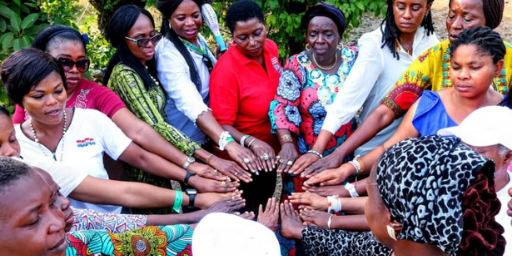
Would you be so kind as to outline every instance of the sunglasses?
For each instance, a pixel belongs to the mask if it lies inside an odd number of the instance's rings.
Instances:
[[[61,57],[57,59],[60,65],[61,65],[65,72],[68,72],[73,69],[74,66],[76,66],[77,70],[82,73],[86,72],[88,69],[90,65],[90,60],[88,59],[84,59],[76,61],[76,62],[68,58]]]
[[[154,35],[150,37],[138,38],[137,39],[126,36],[124,37],[127,39],[136,43],[138,47],[142,48],[146,48],[148,46],[149,42],[152,42],[154,46],[161,38],[162,36],[163,35],[157,32]]]

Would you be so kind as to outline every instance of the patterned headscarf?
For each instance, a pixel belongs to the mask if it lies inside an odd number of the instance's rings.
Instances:
[[[435,136],[427,136],[420,138],[407,139],[395,145],[385,152],[378,164],[377,175],[377,184],[383,200],[391,215],[392,219],[402,224],[402,231],[396,238],[435,245],[446,253],[451,254],[457,252],[462,241],[468,235],[464,228],[464,218],[468,211],[463,205],[465,193],[478,173],[486,174],[485,180],[489,180],[490,188],[495,197],[493,178],[494,168],[493,162],[485,158],[455,138],[446,138]],[[492,219],[497,212],[486,213]],[[482,227],[488,227],[487,222]],[[497,238],[501,235],[497,232]]]

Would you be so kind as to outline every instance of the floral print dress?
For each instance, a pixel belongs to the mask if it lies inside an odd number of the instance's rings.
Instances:
[[[342,87],[344,82],[356,60],[358,52],[357,47],[343,47],[341,54],[342,62],[336,74],[326,74],[314,65],[308,56],[305,51],[291,57],[285,65],[280,78],[278,87],[275,98],[271,103],[269,111],[269,116],[271,121],[272,129],[274,133],[279,129],[287,129],[293,134],[297,136],[297,142],[298,152],[302,155],[312,148],[320,132],[327,113],[325,107],[333,102],[338,90]],[[340,145],[352,134],[356,127],[355,118],[348,123],[342,126],[334,135],[329,142],[323,156],[329,155],[334,149]],[[293,175],[286,174],[283,180],[283,190],[287,196],[296,191],[301,191],[303,180]]]

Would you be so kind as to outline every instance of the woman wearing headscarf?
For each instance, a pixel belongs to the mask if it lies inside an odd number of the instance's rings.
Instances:
[[[273,170],[275,166],[275,153],[279,148],[279,143],[275,135],[270,133],[271,125],[267,115],[269,105],[275,95],[281,69],[278,59],[278,47],[272,40],[268,39],[263,12],[260,6],[253,1],[244,0],[235,3],[230,6],[226,14],[226,23],[233,37],[233,44],[224,54],[212,71],[210,82],[211,106],[214,116],[225,130],[229,132],[238,143],[245,148],[250,149],[261,163],[265,172],[260,172],[258,176],[253,177],[254,181],[250,183],[241,183],[241,188],[247,201],[247,209],[255,212],[259,204],[264,205],[268,198],[272,196],[276,186],[276,174]]]
[[[494,163],[473,150],[456,138],[445,138],[434,135],[420,138],[407,139],[389,148],[371,173],[367,186],[369,197],[366,203],[365,214],[372,232],[353,232],[341,230],[328,230],[310,226],[303,227],[297,214],[287,202],[281,209],[283,232],[286,236],[301,238],[309,255],[393,255],[397,256],[408,255],[414,250],[414,255],[503,255],[505,243],[503,236],[503,227],[494,220],[494,216],[499,212],[500,206],[494,187]]]
[[[379,105],[380,101],[393,87],[396,81],[418,56],[439,42],[435,34],[430,10],[433,0],[405,0],[401,1],[387,0],[387,8],[386,17],[382,22],[380,28],[365,34],[358,41],[359,54],[353,68],[332,104],[327,109],[327,114],[318,138],[313,147],[317,152],[324,152],[326,145],[332,140],[332,136],[341,126],[349,121],[358,114],[358,124],[362,123],[371,112]],[[377,135],[368,143],[360,147],[355,151],[355,155],[364,155],[376,146],[380,145],[391,136],[399,125],[401,120],[396,120],[393,124]],[[302,176],[307,177],[311,174],[307,167],[320,159],[309,153],[300,157],[295,163],[290,172],[298,174],[304,172]],[[344,159],[338,159],[340,165]],[[362,107],[362,112],[357,113]]]
[[[310,49],[290,57],[281,74],[275,98],[271,103],[269,113],[273,132],[277,132],[281,148],[277,158],[279,162],[278,171],[285,172],[289,170],[299,155],[309,154],[319,158],[329,154],[349,136],[355,128],[355,119],[339,128],[335,133],[334,139],[328,144],[325,152],[321,153],[312,149],[324,120],[326,113],[325,107],[331,104],[336,96],[338,91],[343,85],[356,59],[358,52],[355,47],[339,47],[346,25],[345,17],[341,10],[330,4],[321,2],[308,9],[302,19],[302,27],[306,29],[306,39]],[[283,179],[283,188],[287,195],[301,188],[302,180],[292,174],[286,174]]]
[[[309,168],[316,172],[331,168],[335,168],[340,165],[339,158],[343,158],[367,142],[396,119],[404,115],[411,106],[418,98],[423,90],[438,91],[452,86],[449,74],[451,64],[450,59],[450,46],[462,31],[480,26],[486,26],[494,30],[499,25],[502,19],[504,10],[504,0],[449,0],[449,11],[446,18],[446,27],[450,38],[438,44],[417,58],[398,80],[393,89],[381,102],[359,127],[353,135],[330,156],[318,161]],[[504,59],[504,65],[500,74],[495,77],[491,87],[504,95],[508,93],[510,84],[512,80],[512,44],[504,42],[507,50]]]
[[[209,138],[218,145],[222,151],[226,150],[231,159],[247,170],[251,170],[254,173],[263,168],[259,159],[249,150],[236,143],[231,134],[223,129],[215,119],[209,106],[210,98],[210,90],[209,85],[210,73],[217,60],[208,48],[205,39],[198,33],[202,26],[202,15],[201,8],[203,4],[203,0],[158,0],[155,5],[162,15],[162,25],[161,30],[164,37],[157,45],[155,49],[156,66],[158,73],[158,79],[167,95],[165,110],[168,122],[183,132],[197,143],[204,146]]]

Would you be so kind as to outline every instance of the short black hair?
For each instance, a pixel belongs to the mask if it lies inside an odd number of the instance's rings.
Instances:
[[[0,115],[5,115],[9,117],[10,117],[9,111],[7,109],[0,105]]]
[[[64,72],[57,60],[47,53],[35,48],[24,48],[24,49],[14,52],[2,62],[0,74],[2,82],[5,86],[5,90],[8,96],[11,98],[13,102],[22,106],[22,98],[29,93],[32,87],[38,84],[52,72],[57,72],[61,78],[65,89],[67,89],[66,80]]]
[[[4,189],[11,185],[18,180],[28,175],[33,168],[19,160],[4,156],[0,156],[0,193],[4,191]]]
[[[487,54],[492,57],[494,65],[503,59],[506,53],[506,48],[500,35],[500,34],[487,27],[479,26],[469,30],[465,30],[459,35],[457,39],[451,42],[450,49],[450,55],[453,56],[453,54],[459,46],[464,45],[476,45],[478,52],[483,54]]]
[[[44,51],[49,52],[50,49],[55,48],[66,41],[70,41],[77,42],[81,43],[86,53],[86,45],[88,42],[84,38],[80,32],[73,28],[67,26],[61,25],[50,25],[39,32],[34,39],[32,46],[39,49]]]
[[[261,23],[265,24],[265,21],[262,9],[256,2],[249,0],[242,0],[232,4],[227,11],[226,18],[226,23],[231,33],[233,34],[237,22],[245,22],[252,19],[256,18]]]

